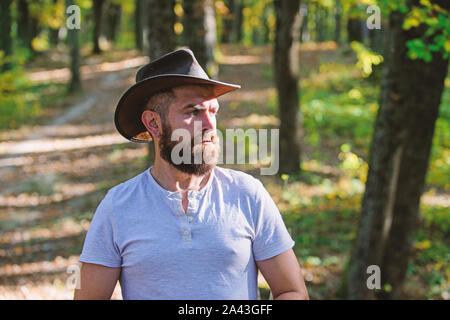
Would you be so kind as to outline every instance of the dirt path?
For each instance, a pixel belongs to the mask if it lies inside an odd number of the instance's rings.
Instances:
[[[73,292],[67,289],[65,282],[68,278],[67,267],[77,262],[89,221],[105,190],[117,181],[133,174],[135,167],[131,168],[130,173],[121,164],[145,155],[145,148],[141,145],[131,145],[116,132],[112,119],[115,105],[123,91],[133,83],[137,66],[128,67],[113,71],[85,72],[84,91],[69,108],[58,113],[41,125],[34,127],[12,141],[0,143],[0,175],[2,179],[2,187],[0,191],[0,298],[11,299],[71,299]],[[120,155],[123,143],[127,145],[127,152],[122,159]],[[113,164],[119,165],[118,169]]]

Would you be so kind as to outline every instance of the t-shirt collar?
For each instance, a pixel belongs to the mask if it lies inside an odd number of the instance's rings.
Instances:
[[[146,170],[146,174],[150,183],[152,190],[156,191],[161,194],[161,195],[171,199],[181,199],[180,191],[170,191],[164,188],[155,180],[150,171],[153,166],[151,166]],[[194,198],[198,199],[198,198],[202,197],[209,188],[211,186],[214,174],[215,168],[213,168],[210,173],[209,178],[205,186],[204,186],[199,190],[188,190],[188,199]]]

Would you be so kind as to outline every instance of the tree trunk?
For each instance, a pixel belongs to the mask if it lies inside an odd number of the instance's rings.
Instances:
[[[49,36],[49,42],[53,48],[54,47],[57,46],[59,41],[59,29],[48,28]]]
[[[212,79],[218,74],[218,67],[214,59],[214,50],[216,43],[216,27],[214,11],[214,5],[213,0],[183,0],[184,18],[184,27],[183,36],[184,42],[194,53],[199,63],[205,70]]]
[[[335,24],[334,41],[339,44],[341,41],[341,26],[342,8],[341,1],[339,0],[335,0]]]
[[[101,35],[102,17],[103,15],[102,11],[103,11],[104,0],[93,0],[93,9],[94,19],[93,40],[93,53],[95,54],[99,54],[101,53],[101,49],[99,44],[99,40]]]
[[[299,70],[299,63],[298,65],[299,54],[298,49],[301,20],[299,10],[300,0],[274,0],[276,19],[276,29],[274,59],[275,80],[278,93],[278,99],[280,123],[280,169],[281,173],[294,173],[299,171],[300,167],[300,159],[301,123],[299,105],[299,94],[298,90]]]
[[[104,34],[109,42],[114,43],[116,40],[118,32],[120,28],[122,9],[120,4],[116,4],[111,2],[107,2],[105,7],[104,14]]]
[[[349,43],[353,41],[363,42],[362,41],[362,24],[361,19],[357,17],[359,10],[357,7],[354,6],[350,8],[347,23],[347,31],[348,41]]]
[[[323,35],[324,41],[328,41],[333,38],[331,30],[329,21],[330,19],[330,11],[328,7],[323,7],[322,10],[322,17],[323,31]]]
[[[323,9],[320,4],[320,3],[317,2],[315,6],[315,20],[316,38],[317,42],[323,42],[324,40],[324,33],[323,14]]]
[[[0,30],[2,30],[0,37],[0,50],[3,51],[3,59],[11,57],[13,50],[13,42],[11,34],[12,21],[11,14],[11,8],[12,0],[4,0],[0,2]],[[7,61],[0,66],[2,71],[6,71],[11,69],[11,63]]]
[[[32,43],[33,39],[38,36],[41,31],[41,26],[39,21],[37,17],[30,16],[29,20],[29,35],[28,48],[31,52],[31,55],[34,56],[37,54],[36,50],[33,48]]]
[[[448,66],[448,58],[444,60],[441,54],[434,54],[432,62],[426,63],[421,60],[410,60],[407,56],[406,41],[423,36],[426,28],[416,28],[406,31],[401,28],[405,17],[397,11],[390,14],[390,26],[387,58],[380,99],[380,108],[378,113],[370,152],[369,169],[362,205],[359,231],[348,274],[348,297],[352,299],[382,298],[384,299],[400,297],[410,255],[412,250],[415,231],[417,227],[420,198],[424,188],[434,131]],[[382,290],[377,296],[367,288],[366,282],[368,277],[367,270],[368,265],[379,265],[381,272],[381,284],[383,289],[388,284],[392,290],[386,291]]]
[[[384,51],[386,44],[386,31],[388,28],[387,26],[382,24],[380,29],[376,29],[368,30],[369,40],[369,47],[375,52],[379,54],[384,55]]]
[[[310,40],[310,35],[308,27],[308,19],[310,15],[310,12],[309,3],[302,3],[300,6],[300,11],[302,22],[300,32],[300,42],[306,42]]]
[[[231,41],[234,43],[240,43],[242,39],[242,32],[243,14],[242,10],[243,10],[242,0],[234,0],[233,7],[234,5],[233,12],[233,17],[234,15],[232,27]]]
[[[271,3],[267,3],[264,9],[263,19],[262,24],[263,22],[263,30],[262,28],[263,33],[261,39],[262,37],[262,43],[264,44],[268,44],[270,41],[270,37],[271,29],[269,23],[269,17],[271,9],[271,7],[270,9]]]
[[[17,27],[17,35],[20,40],[21,44],[29,48],[30,47],[31,47],[30,41],[29,25],[30,17],[28,4],[27,0],[18,0],[17,5],[18,16]]]
[[[174,26],[176,19],[174,11],[175,0],[162,1],[158,0],[148,0],[148,34],[149,55],[150,61],[160,57],[165,54],[176,49],[176,35],[174,31]],[[154,143],[152,140],[148,145],[148,161],[149,165],[153,164],[155,158],[154,147]]]
[[[18,0],[17,5],[18,16],[17,19],[17,35],[20,40],[21,44],[30,50],[32,55],[36,53],[32,46],[32,40],[40,33],[40,28],[38,19],[30,14],[29,5],[29,0]]]
[[[224,43],[230,43],[231,41],[231,36],[233,23],[234,11],[235,7],[234,2],[234,0],[227,0],[229,1],[225,1],[225,3],[228,9],[228,13],[223,15],[222,19],[223,19],[221,38],[221,42]]]
[[[80,58],[79,37],[79,29],[68,29],[68,41],[70,49],[70,66],[71,78],[69,84],[68,91],[71,93],[76,92],[81,90],[80,69],[80,64],[81,56]],[[74,4],[74,0],[66,0],[66,8]]]
[[[175,49],[176,45],[176,36],[174,31],[175,15],[174,10],[175,0],[162,1],[154,0],[148,0],[148,8],[149,17],[148,21],[149,27],[148,39],[149,43],[149,56],[151,60],[155,59]]]
[[[49,39],[49,43],[54,47],[58,45],[59,39],[59,28],[54,29],[50,27],[48,29]],[[56,5],[58,1],[59,0],[53,0],[53,5]]]
[[[143,49],[143,16],[144,4],[144,0],[135,0],[135,13],[134,11],[135,22],[134,27],[135,25],[135,40],[136,48],[140,51],[144,50]]]

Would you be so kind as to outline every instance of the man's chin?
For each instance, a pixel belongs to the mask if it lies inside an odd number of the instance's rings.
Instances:
[[[184,173],[192,175],[201,176],[202,176],[209,173],[213,170],[216,165],[217,164],[208,164],[204,163],[200,164],[185,164],[183,163],[179,164],[175,164],[171,163],[172,166],[176,169]]]
[[[200,176],[207,174],[213,170],[216,165],[218,161],[220,151],[220,147],[216,142],[210,143],[203,143],[192,146],[190,157],[191,163],[183,163],[175,164],[172,159],[172,153],[175,143],[172,142],[162,143],[163,139],[160,142],[160,154],[161,158],[170,164],[174,168],[183,173]],[[184,155],[180,154],[182,160]]]

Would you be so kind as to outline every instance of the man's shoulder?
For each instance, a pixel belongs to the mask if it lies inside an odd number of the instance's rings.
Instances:
[[[131,178],[120,183],[112,187],[108,190],[108,194],[112,196],[113,195],[119,194],[123,195],[127,193],[133,194],[138,187],[142,184],[148,169],[144,171]]]
[[[238,190],[242,193],[246,193],[253,194],[257,193],[259,189],[262,186],[261,181],[251,175],[244,172],[227,168],[220,167],[216,167],[214,173],[222,185],[225,185],[229,188],[233,190]]]

